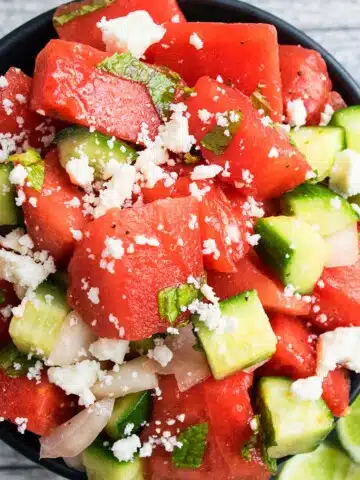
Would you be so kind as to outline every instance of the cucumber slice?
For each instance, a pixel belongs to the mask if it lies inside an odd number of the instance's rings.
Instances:
[[[345,131],[342,127],[330,126],[324,127],[303,127],[290,131],[290,137],[296,145],[298,149],[302,152],[312,169],[316,174],[316,178],[311,181],[315,183],[323,180],[330,175],[331,169],[334,163],[336,153],[345,148]]]
[[[83,454],[83,463],[85,467],[88,480],[144,480],[144,473],[143,460],[136,456],[132,462],[119,462],[113,455],[111,451],[104,448],[101,440],[97,440],[85,450]]]
[[[295,456],[286,462],[278,477],[278,480],[360,480],[360,467],[352,463],[345,453],[335,447],[325,443],[317,448],[314,452]]]
[[[0,349],[0,369],[4,371],[8,377],[13,378],[21,377],[26,375],[31,367],[34,367],[36,360],[32,358],[33,359],[28,359],[27,355],[24,354],[18,350],[14,344],[11,342],[5,346]]]
[[[0,167],[0,226],[6,226],[4,225],[14,226],[18,224],[18,208],[16,207],[15,200],[16,191],[15,186],[10,183],[9,179],[9,175],[12,168],[12,164],[1,164]]]
[[[344,448],[349,454],[354,461],[360,464],[360,396],[358,396],[356,400],[352,404],[350,412],[347,416],[340,419],[337,424],[337,431],[339,439],[341,443]]]
[[[125,430],[127,425],[134,424],[130,434],[136,433],[147,419],[151,408],[151,395],[150,391],[145,391],[127,395],[127,396],[116,400],[112,415],[105,429],[108,436],[115,441],[125,437]]]
[[[337,111],[333,114],[330,125],[343,127],[345,131],[346,148],[352,149],[358,153],[360,153],[360,106],[352,106]]]
[[[92,132],[87,128],[78,126],[72,126],[63,130],[57,135],[55,140],[57,144],[61,163],[64,168],[71,158],[79,158],[84,154],[89,160],[89,165],[94,168],[94,177],[97,179],[104,179],[104,169],[109,160],[113,159],[120,163],[132,163],[136,160],[137,156],[136,150],[121,140],[115,140],[108,136],[96,131]]]
[[[291,391],[292,380],[280,377],[262,377],[259,382],[257,399],[258,407],[261,417],[261,424],[264,431],[269,456],[273,458],[280,458],[284,456],[310,452],[315,449],[318,445],[332,430],[334,421],[331,413],[323,399],[315,401],[303,401],[294,397]]]
[[[318,233],[323,236],[330,235],[339,231],[343,230],[350,225],[358,221],[358,217],[351,205],[342,196],[338,195],[324,186],[305,183],[287,193],[280,199],[282,212],[286,215],[291,215],[301,219],[314,226],[318,227]]]
[[[34,297],[26,302],[23,315],[20,317],[13,317],[10,323],[9,332],[14,343],[20,351],[27,354],[31,352],[43,356],[48,357],[52,351],[66,315],[70,312],[70,308],[67,303],[65,290],[49,281],[45,281],[34,291]]]
[[[316,283],[319,279],[322,273],[328,254],[328,248],[323,238],[307,223],[294,217],[279,216],[260,219],[255,226],[255,232],[260,235],[260,239],[256,249],[263,261],[273,268],[285,286],[292,285],[299,293],[304,294],[311,293]]]
[[[276,350],[276,337],[272,329],[268,318],[259,299],[256,290],[251,290],[220,302],[221,314],[234,319],[234,326],[229,333],[220,334],[215,331],[210,331],[204,322],[200,321],[196,314],[191,317],[196,329],[197,334],[204,349],[214,377],[220,379],[239,371],[257,364],[270,358]]]

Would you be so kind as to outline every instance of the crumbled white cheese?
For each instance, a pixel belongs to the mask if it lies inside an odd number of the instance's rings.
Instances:
[[[132,461],[137,451],[141,448],[141,444],[140,439],[137,435],[134,434],[129,437],[116,441],[113,445],[111,449],[114,455],[119,461],[123,462],[127,462]]]
[[[153,359],[159,363],[162,367],[166,367],[171,361],[173,357],[173,353],[168,347],[168,346],[163,343],[160,344],[155,346],[155,348],[148,351],[148,357]]]
[[[24,186],[26,178],[27,178],[28,174],[28,172],[23,165],[19,164],[18,163],[11,171],[9,175],[9,182],[15,185]]]
[[[195,32],[191,34],[189,39],[189,43],[195,47],[198,50],[202,49],[204,44],[202,40],[196,32]]]
[[[0,88],[7,88],[9,84],[5,76],[0,76]]]
[[[188,153],[196,142],[194,136],[189,134],[189,128],[188,119],[185,115],[187,108],[184,103],[177,103],[170,106],[172,113],[169,121],[160,126],[159,131],[159,136],[165,148],[175,153]]]
[[[350,149],[347,149],[336,154],[335,161],[330,175],[329,188],[346,198],[360,193],[360,154]]]
[[[25,231],[21,228],[17,228],[11,232],[4,237],[0,236],[0,245],[6,249],[12,250],[23,255],[29,254],[27,253],[34,248],[34,244],[32,240],[28,234],[25,234]]]
[[[223,169],[224,168],[220,166],[215,164],[213,165],[199,165],[195,167],[191,173],[191,179],[194,180],[201,180],[213,178],[217,176]]]
[[[24,434],[27,428],[28,418],[22,417],[16,417],[15,420],[15,424],[18,425],[17,430],[20,434]]]
[[[102,33],[102,39],[106,46],[106,50],[111,53],[129,51],[133,55],[138,58],[142,57],[148,48],[152,45],[159,42],[164,36],[166,32],[165,28],[155,23],[149,13],[144,10],[138,10],[129,13],[127,16],[107,20],[104,16],[97,25],[100,29]]]
[[[89,160],[86,155],[82,153],[79,158],[72,158],[67,162],[66,167],[66,171],[68,174],[72,183],[81,187],[85,188],[91,185],[94,180],[94,168],[89,166]]]
[[[71,228],[70,227],[70,231],[75,241],[81,241],[83,237],[83,233],[79,230],[78,230]]]
[[[327,104],[326,104],[324,108],[324,110],[321,114],[321,119],[319,125],[322,126],[326,126],[329,124],[332,117],[334,113],[334,110],[331,105]]]
[[[230,332],[234,330],[236,323],[236,319],[223,315],[222,315],[219,304],[204,303],[199,301],[200,300],[196,300],[190,304],[188,308],[191,313],[199,315],[199,320],[205,323],[205,324],[210,331],[214,331],[218,334],[222,334]]]
[[[322,395],[323,391],[322,385],[323,379],[317,376],[314,376],[303,379],[299,379],[292,383],[291,387],[291,391],[295,398],[301,401],[315,401],[320,399]]]
[[[134,241],[135,239],[135,243],[139,245],[147,245],[155,247],[159,247],[160,245],[159,241],[156,238],[152,237],[147,237],[144,235],[136,235]]]
[[[104,184],[104,188],[100,191],[99,195],[98,204],[95,209],[93,217],[98,218],[104,215],[110,208],[121,208],[126,200],[131,200],[133,188],[136,176],[136,171],[134,166],[126,164],[119,164],[116,160],[112,159],[106,164],[106,173],[112,178]]]
[[[288,102],[287,107],[287,113],[289,124],[294,127],[299,127],[305,125],[307,117],[307,112],[306,108],[302,99],[296,99]]]
[[[52,367],[48,369],[48,375],[49,381],[64,390],[67,395],[73,394],[79,396],[79,405],[84,405],[87,407],[94,403],[95,397],[90,388],[93,387],[98,379],[98,376],[100,372],[100,365],[97,361],[85,360],[79,363],[65,367]]]
[[[216,304],[219,302],[219,298],[216,295],[213,289],[210,285],[206,284],[203,284],[200,288],[201,293],[202,293],[207,300],[214,304]]]
[[[269,154],[268,155],[269,158],[278,158],[279,156],[279,151],[276,147],[272,147],[270,150]]]
[[[99,288],[95,287],[91,287],[88,292],[87,295],[90,301],[95,305],[100,303],[99,294]]]
[[[202,251],[203,255],[213,255],[214,260],[218,260],[220,256],[220,252],[214,239],[207,239],[203,241],[203,249]]]
[[[66,202],[64,202],[64,204],[66,207],[67,208],[79,208],[81,206],[81,202],[80,201],[77,197],[73,197],[72,199]]]
[[[151,457],[152,455],[153,448],[150,442],[145,442],[140,449],[139,454],[140,458],[142,458]]]
[[[22,94],[16,94],[15,97],[17,101],[21,104],[25,104],[27,102],[27,98]]]
[[[198,228],[199,228],[198,217],[196,215],[192,214],[190,214],[190,219],[188,225],[190,230],[194,230]]]
[[[26,255],[22,255],[2,249],[0,251],[0,278],[23,287],[28,288],[35,289],[47,278],[50,273],[55,273],[56,269],[52,258],[48,256],[45,261],[41,263],[40,255],[32,257]],[[36,259],[39,258],[39,263]]]
[[[105,240],[105,247],[102,253],[102,257],[105,258],[109,257],[112,258],[117,259],[121,259],[123,256],[125,252],[122,240],[114,237],[109,237],[107,236]]]
[[[123,364],[125,355],[129,352],[129,341],[123,340],[112,339],[104,338],[100,338],[95,342],[90,345],[89,350],[92,355],[101,361],[105,361],[109,360],[117,364]]]
[[[320,335],[318,343],[317,375],[320,377],[325,378],[329,372],[336,369],[337,365],[341,365],[360,374],[360,327],[341,327],[331,331]]]
[[[181,15],[177,14],[175,15],[171,18],[171,22],[174,23],[180,23],[180,16]]]
[[[213,114],[206,109],[199,109],[198,112],[198,116],[201,121],[205,124],[208,124],[213,116]]]
[[[261,238],[261,235],[259,234],[251,234],[248,232],[246,232],[246,241],[252,246],[257,246]]]
[[[191,195],[195,197],[198,201],[202,201],[203,197],[207,194],[206,193],[210,192],[211,188],[208,185],[203,188],[202,189],[198,187],[197,183],[193,182],[189,185],[189,190]]]

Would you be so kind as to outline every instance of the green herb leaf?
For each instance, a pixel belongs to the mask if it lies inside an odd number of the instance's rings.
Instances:
[[[183,285],[162,289],[158,294],[158,304],[159,314],[162,319],[166,319],[171,324],[173,325],[182,312],[182,307],[186,307],[192,303],[195,300],[202,297],[201,291],[192,284],[181,284]],[[200,284],[204,283],[204,279],[200,279]]]
[[[116,0],[94,0],[89,4],[80,6],[79,8],[69,12],[53,17],[53,22],[55,26],[62,26],[76,18],[98,10],[107,6],[111,5]]]
[[[174,451],[172,457],[172,461],[176,468],[188,468],[195,469],[200,467],[202,463],[207,443],[208,427],[208,423],[203,423],[195,425],[189,427],[178,436],[178,441],[182,443],[182,447],[177,447]]]
[[[272,113],[272,108],[269,102],[262,92],[262,87],[258,86],[256,90],[252,94],[250,98],[251,98],[252,103],[253,107],[257,109],[258,110],[263,110],[265,115],[268,116]]]
[[[184,156],[184,163],[190,165],[195,164],[201,161],[201,157],[197,155],[193,155],[190,153],[186,153]]]
[[[169,113],[170,105],[174,100],[177,87],[181,80],[180,76],[165,68],[157,69],[140,61],[129,52],[121,54],[116,53],[111,57],[107,58],[97,65],[99,69],[142,84],[146,86],[154,104],[159,114],[162,118],[167,117]]]
[[[237,133],[241,123],[242,118],[242,114],[240,110],[226,112],[224,116],[229,124],[225,127],[217,125],[202,138],[201,143],[203,147],[217,155],[223,155],[225,151],[231,142],[235,134]]]
[[[27,177],[27,181],[31,187],[40,192],[44,181],[45,171],[45,162],[41,158],[40,154],[36,150],[29,148],[24,153],[11,155],[8,160],[14,163],[18,163],[24,166],[28,173]]]
[[[18,350],[12,342],[7,345],[0,350],[0,369],[5,371],[6,375],[12,378],[20,377],[25,376],[28,372],[30,367],[34,366],[36,362],[36,359],[29,360],[27,356]]]

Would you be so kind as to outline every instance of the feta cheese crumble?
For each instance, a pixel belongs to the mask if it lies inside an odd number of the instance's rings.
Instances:
[[[203,249],[202,251],[203,255],[213,255],[214,260],[218,260],[220,256],[220,252],[214,239],[207,239],[203,241]]]
[[[162,367],[166,367],[171,361],[173,358],[173,353],[169,348],[168,346],[163,343],[163,341],[157,344],[154,349],[150,349],[148,352],[148,357],[158,362]]]
[[[202,40],[196,32],[195,32],[191,34],[189,39],[189,43],[193,46],[198,50],[202,49],[204,44]]]
[[[85,188],[91,185],[94,180],[94,168],[89,166],[89,160],[86,155],[82,154],[79,158],[72,158],[67,162],[66,167],[66,171],[68,174],[72,183],[81,187]]]
[[[300,127],[306,124],[307,112],[306,108],[302,99],[296,99],[288,102],[287,107],[287,113],[289,124],[294,127]]]
[[[148,12],[144,10],[138,10],[130,13],[126,16],[108,20],[104,17],[97,24],[102,33],[102,39],[106,46],[106,51],[111,53],[128,51],[137,58],[142,57],[148,48],[152,45],[159,42],[165,36],[166,29],[160,25],[156,24]]]
[[[327,332],[319,336],[318,345],[317,376],[325,378],[329,372],[335,370],[338,365],[341,365],[360,374],[360,351],[359,347],[360,343],[360,327],[341,327],[331,331]]]
[[[132,461],[137,451],[141,448],[141,444],[140,439],[137,435],[134,434],[129,437],[116,441],[113,445],[111,449],[114,455],[119,461],[123,462],[127,462]]]
[[[28,174],[28,172],[23,165],[19,164],[18,163],[11,171],[9,175],[9,182],[15,185],[24,186],[26,178],[27,178]]]
[[[191,174],[191,179],[194,180],[201,180],[213,178],[217,176],[223,169],[224,168],[218,165],[199,165],[194,168]]]
[[[322,395],[323,391],[322,385],[323,379],[317,376],[314,376],[303,379],[295,380],[291,386],[291,391],[295,398],[301,401],[307,401],[305,400],[315,401],[320,399]]]
[[[194,136],[189,134],[189,129],[188,118],[184,115],[188,107],[183,103],[179,103],[177,104],[171,104],[170,109],[172,113],[169,121],[159,127],[159,136],[162,142],[163,147],[175,153],[188,153],[196,142]]]
[[[324,110],[321,114],[321,117],[319,125],[322,126],[326,126],[329,124],[332,117],[334,113],[334,110],[331,105],[327,104],[326,104],[324,108]]]
[[[100,365],[97,361],[85,360],[73,365],[65,367],[50,367],[48,370],[48,375],[49,381],[64,390],[67,395],[73,394],[79,396],[79,404],[88,407],[95,402],[95,396],[90,390],[95,384],[98,379],[100,371]]]
[[[90,301],[94,304],[98,304],[100,303],[99,296],[99,288],[95,287],[91,287],[88,292],[87,295]]]
[[[89,350],[92,355],[101,361],[111,361],[117,364],[123,364],[125,355],[129,352],[129,341],[104,338],[100,338],[95,342],[90,345]]]

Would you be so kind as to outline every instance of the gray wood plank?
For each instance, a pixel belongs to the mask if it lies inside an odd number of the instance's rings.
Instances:
[[[24,469],[18,468],[14,469],[11,468],[7,469],[0,469],[0,480],[28,480],[32,479],[41,480],[61,480],[61,478],[43,469],[35,468],[28,468]]]

